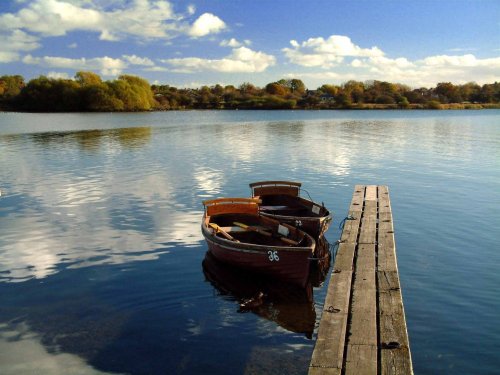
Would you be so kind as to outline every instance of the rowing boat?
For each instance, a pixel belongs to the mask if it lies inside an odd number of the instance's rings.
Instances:
[[[242,198],[220,198],[203,202],[205,209],[202,222],[202,233],[207,242],[210,251],[218,260],[231,265],[269,275],[290,282],[304,286],[308,278],[311,260],[314,256],[316,242],[313,237],[301,230],[285,223],[281,223],[275,219],[259,214],[260,199]]]
[[[323,204],[319,204],[309,199],[300,196],[302,184],[300,182],[282,181],[262,181],[250,183],[253,198],[261,200],[260,208],[260,214],[264,216],[273,218],[283,223],[286,223],[304,230],[316,239],[320,238],[327,230],[332,220],[332,216],[327,208]]]

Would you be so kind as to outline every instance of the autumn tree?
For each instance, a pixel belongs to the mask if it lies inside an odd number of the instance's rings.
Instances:
[[[288,92],[287,88],[284,86],[276,82],[274,82],[266,85],[265,90],[268,94],[273,95],[283,96],[287,94]]]
[[[25,85],[23,76],[17,75],[9,76],[5,75],[0,77],[0,98],[12,98],[16,96],[20,93],[22,89]]]
[[[78,83],[82,86],[98,85],[102,84],[102,80],[101,80],[100,76],[92,72],[84,71],[80,71],[76,73],[75,77],[75,81]]]

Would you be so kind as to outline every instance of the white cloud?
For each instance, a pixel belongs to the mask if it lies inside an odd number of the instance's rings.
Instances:
[[[0,44],[1,48],[0,53],[0,63],[6,63],[16,61],[18,61],[20,58],[19,52],[24,51],[30,51],[38,48],[41,46],[37,37],[28,34],[20,30],[15,30],[10,33],[0,33]]]
[[[442,55],[427,57],[421,61],[422,65],[429,66],[444,66],[461,67],[459,66],[466,67],[472,67],[485,64],[479,60],[475,58],[475,56],[471,54],[466,54],[468,55],[456,56]]]
[[[70,77],[68,73],[60,72],[56,72],[52,71],[47,74],[48,79],[49,78],[58,79],[70,79]]]
[[[242,43],[241,43],[234,38],[229,39],[231,40],[222,40],[219,45],[223,47],[229,47],[236,48],[242,46]]]
[[[254,51],[246,47],[234,48],[230,55],[221,59],[206,59],[195,57],[167,59],[161,61],[174,67],[174,72],[186,73],[190,73],[202,71],[214,71],[227,73],[242,72],[249,73],[265,71],[270,66],[275,65],[276,61],[275,57],[260,51]]]
[[[377,79],[405,83],[417,86],[435,86],[438,82],[448,81],[459,84],[475,81],[479,83],[486,83],[500,80],[500,57],[496,58],[479,59],[470,54],[452,56],[448,55],[429,56],[421,60],[411,61],[405,58],[392,59],[384,57],[374,57],[366,59],[360,63],[358,72],[367,79]]]
[[[78,44],[76,43],[72,43],[68,45],[68,48],[74,49],[78,47]]]
[[[17,52],[7,51],[0,51],[0,63],[7,63],[15,61],[18,61],[20,56],[19,55]]]
[[[29,54],[22,59],[23,63],[30,65],[37,65],[49,68],[58,68],[78,70],[98,71],[102,74],[108,76],[113,76],[121,74],[125,69],[131,66],[146,66],[148,71],[163,71],[164,68],[156,67],[154,63],[151,59],[137,56],[135,55],[123,55],[122,58],[113,58],[108,56],[92,58],[71,58],[51,56],[35,57]]]
[[[219,43],[220,46],[225,47],[230,47],[235,48],[240,47],[244,45],[249,46],[252,44],[251,40],[246,39],[241,42],[235,39],[236,38],[232,38],[228,40],[227,39],[223,40]]]
[[[83,70],[100,71],[101,74],[106,75],[118,75],[128,66],[126,62],[120,59],[117,59],[105,56],[106,57],[93,58],[89,59],[83,58],[75,59],[71,58],[47,56],[41,57],[35,57],[28,55],[22,59],[23,63],[33,65],[38,65],[46,67],[71,69],[78,70]]]
[[[351,39],[346,36],[336,35],[332,35],[326,39],[321,37],[311,38],[301,43],[294,40],[289,41],[292,48],[285,48],[282,50],[289,61],[295,64],[307,67],[318,67],[329,68],[343,62],[345,57],[379,57],[385,55],[378,47],[362,48],[352,43]]]
[[[158,66],[154,66],[152,67],[145,68],[142,70],[146,71],[151,72],[167,72],[168,70],[167,68]]]
[[[193,4],[189,5],[187,8],[187,11],[189,15],[193,15],[196,11],[196,9],[195,5],[191,5]]]
[[[360,47],[351,42],[349,37],[334,35],[327,39],[319,38],[311,38],[301,43],[294,40],[290,41],[291,48],[284,48],[283,52],[292,63],[308,68],[316,68],[327,69],[335,67],[335,71],[308,71],[294,75],[311,80],[318,84],[325,83],[329,80],[334,80],[340,83],[353,79],[361,81],[370,80],[380,80],[404,83],[415,86],[435,86],[438,82],[449,81],[459,84],[474,81],[481,83],[493,82],[500,80],[500,57],[480,59],[471,54],[457,55],[436,55],[413,61],[405,57],[391,58],[377,47],[365,48]]]
[[[136,0],[129,2],[114,2],[114,8],[106,9],[98,6],[99,2],[87,1],[35,0],[27,3],[24,7],[16,13],[5,13],[0,16],[0,30],[25,30],[44,36],[60,36],[76,30],[89,31],[99,33],[99,39],[109,41],[121,40],[126,36],[131,36],[148,39],[153,38],[169,39],[184,33],[194,37],[198,37],[219,32],[226,27],[225,23],[215,15],[208,13],[201,15],[192,26],[188,25],[184,15],[176,14],[169,1],[159,0]],[[194,6],[188,6],[188,16],[195,12]]]
[[[133,65],[152,66],[154,66],[154,62],[150,59],[149,58],[145,58],[139,57],[135,55],[123,55],[123,58],[128,62]]]
[[[204,13],[194,22],[189,31],[189,35],[195,38],[205,36],[209,34],[216,33],[220,32],[226,28],[226,24],[218,17],[210,13]]]

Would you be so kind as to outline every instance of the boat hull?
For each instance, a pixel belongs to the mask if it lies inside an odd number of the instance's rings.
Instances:
[[[247,243],[237,243],[219,238],[203,230],[203,233],[207,242],[209,250],[216,259],[222,262],[248,270],[272,276],[272,277],[296,284],[301,286],[305,286],[309,275],[311,259],[313,256],[314,246],[301,248],[295,248],[283,246],[267,246],[255,245]]]

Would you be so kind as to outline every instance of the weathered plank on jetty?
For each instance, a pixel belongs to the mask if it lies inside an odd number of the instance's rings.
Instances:
[[[388,189],[386,186],[364,185],[356,185],[348,214],[348,218],[345,222],[326,297],[315,346],[309,368],[309,375],[374,374],[413,374],[412,364],[396,258],[393,222]]]

